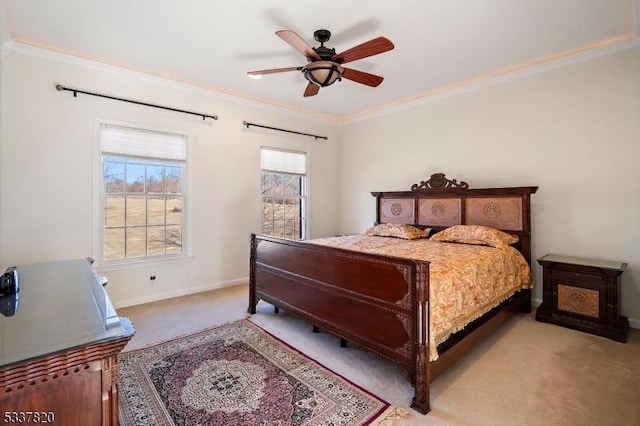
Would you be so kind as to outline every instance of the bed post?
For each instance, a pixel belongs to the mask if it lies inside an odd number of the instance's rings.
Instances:
[[[416,359],[414,384],[415,382],[415,395],[410,406],[422,414],[427,414],[430,410],[430,399],[429,388],[431,379],[430,374],[429,347],[429,272],[428,263],[421,262],[417,264],[416,273],[416,301],[417,309],[415,309],[416,335],[415,341]]]
[[[256,236],[255,234],[251,234],[250,245],[250,274],[249,297],[249,304],[247,312],[250,314],[255,314],[258,300],[256,298],[256,288],[255,273],[256,253],[257,249]]]

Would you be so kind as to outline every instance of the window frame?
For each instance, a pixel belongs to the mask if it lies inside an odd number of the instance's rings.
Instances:
[[[134,266],[142,264],[161,263],[176,261],[191,257],[191,235],[190,170],[190,145],[191,137],[189,133],[181,130],[161,128],[157,126],[151,126],[134,123],[100,119],[94,119],[94,178],[93,182],[94,202],[93,208],[94,216],[93,227],[94,231],[93,258],[97,266],[110,266],[119,267]],[[181,225],[182,231],[182,250],[177,253],[169,253],[108,260],[104,260],[105,250],[104,246],[105,214],[105,205],[106,195],[103,165],[103,160],[107,157],[116,157],[163,163],[182,163],[182,184],[181,188],[182,204]],[[173,134],[184,138],[186,146],[186,158],[182,160],[176,160],[120,154],[103,153],[101,145],[102,126],[121,127],[143,132]],[[146,197],[146,192],[139,193]]]
[[[286,176],[298,176],[303,178],[303,183],[301,189],[302,195],[298,197],[301,200],[300,205],[301,218],[298,219],[301,223],[300,227],[301,237],[295,240],[304,240],[308,238],[309,220],[309,153],[304,151],[270,146],[259,146],[259,171],[258,175],[259,189],[259,219],[258,228],[260,233],[263,233],[263,200],[270,196],[264,196],[262,192],[262,181],[264,173],[271,173]],[[304,174],[281,171],[263,168],[262,159],[262,150],[277,151],[296,154],[300,154],[304,155],[305,165],[305,172]],[[284,194],[282,198],[287,198]],[[266,235],[273,235],[271,234],[263,234]]]

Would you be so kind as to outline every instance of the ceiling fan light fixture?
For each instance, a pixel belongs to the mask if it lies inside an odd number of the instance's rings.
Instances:
[[[342,75],[344,71],[343,67],[336,63],[331,61],[315,61],[309,63],[303,67],[302,71],[306,79],[310,82],[320,87],[326,87],[341,79]]]

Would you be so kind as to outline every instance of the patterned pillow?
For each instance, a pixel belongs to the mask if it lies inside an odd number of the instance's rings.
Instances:
[[[487,245],[493,247],[504,247],[518,242],[518,237],[488,226],[470,225],[454,225],[439,232],[433,235],[429,240],[444,242],[451,242],[480,245]]]
[[[421,229],[410,225],[400,224],[385,223],[383,224],[379,224],[364,231],[363,235],[392,237],[410,240],[412,239],[427,238],[431,230],[430,228]]]

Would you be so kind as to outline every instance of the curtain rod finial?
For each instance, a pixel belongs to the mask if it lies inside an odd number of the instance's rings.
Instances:
[[[55,87],[58,91],[60,91],[64,90],[64,87],[62,85],[58,84],[56,84]]]

